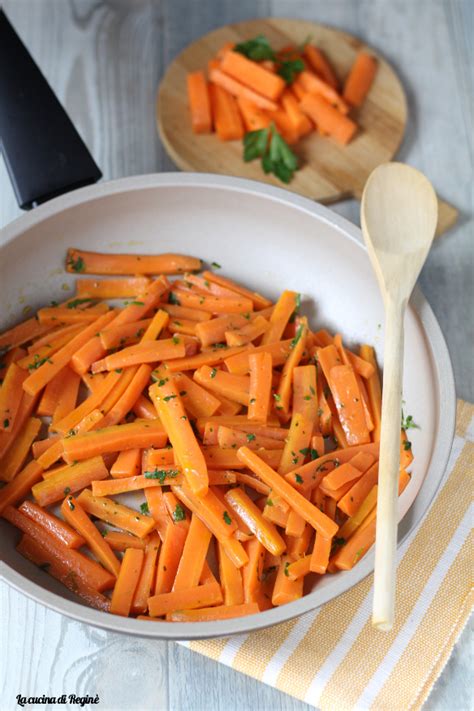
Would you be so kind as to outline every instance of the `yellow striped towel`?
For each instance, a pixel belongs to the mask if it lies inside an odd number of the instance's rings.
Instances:
[[[471,579],[473,567],[472,544],[472,475],[474,427],[474,406],[459,400],[455,440],[442,487],[423,522],[402,545],[399,551],[396,625],[391,633],[378,633],[371,626],[372,576],[368,577],[346,593],[316,610],[281,625],[246,635],[216,640],[184,642],[187,647],[264,682],[325,711],[396,711],[420,708],[444,666],[468,618],[474,600]]]

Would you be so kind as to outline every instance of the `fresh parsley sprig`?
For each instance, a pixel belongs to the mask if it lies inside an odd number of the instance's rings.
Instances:
[[[243,140],[244,148],[244,161],[249,162],[257,158],[261,158],[262,168],[266,174],[272,173],[282,181],[287,184],[292,180],[295,171],[298,169],[298,159],[281,135],[277,131],[273,122],[269,127],[255,131],[251,131],[245,135]]]
[[[274,60],[276,56],[274,51],[270,45],[267,38],[263,35],[259,35],[254,38],[242,43],[237,44],[234,48],[235,51],[254,61]]]

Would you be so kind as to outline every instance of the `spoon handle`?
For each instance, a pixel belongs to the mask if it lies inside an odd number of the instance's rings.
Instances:
[[[383,386],[380,449],[377,509],[373,613],[372,621],[374,626],[383,631],[389,631],[393,626],[395,603],[397,523],[398,519],[398,489],[400,457],[401,404],[402,394],[405,302],[394,301],[387,297],[385,304],[385,332]]]

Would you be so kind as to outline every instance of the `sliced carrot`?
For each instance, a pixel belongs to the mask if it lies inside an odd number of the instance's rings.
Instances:
[[[58,372],[70,362],[72,357],[95,333],[99,331],[114,318],[114,312],[109,312],[100,316],[90,324],[88,325],[67,344],[53,355],[43,364],[36,370],[27,377],[23,384],[23,388],[28,394],[33,395],[37,394]]]
[[[61,512],[66,522],[76,530],[84,539],[87,545],[107,570],[117,577],[120,571],[120,563],[107,542],[77,500],[72,495],[67,495],[61,506]]]
[[[272,601],[273,605],[277,606],[294,601],[302,597],[303,591],[304,578],[303,577],[293,580],[289,577],[288,569],[292,562],[288,556],[283,556],[281,562],[276,578],[272,596]]]
[[[166,465],[162,468],[146,472],[145,475],[140,475],[124,478],[109,479],[105,481],[92,481],[92,492],[94,496],[112,496],[131,491],[135,491],[160,486],[166,486],[171,484],[180,485],[183,483],[184,479],[179,469],[177,469],[172,465]]]
[[[156,341],[151,341],[129,346],[121,350],[106,356],[104,359],[96,361],[92,364],[92,373],[100,372],[129,367],[135,365],[146,363],[154,363],[169,359],[185,357],[186,349],[184,341],[178,337],[173,338]]]
[[[258,315],[245,325],[235,330],[230,330],[225,332],[225,338],[227,345],[232,346],[246,345],[264,334],[269,329],[269,323],[266,319],[259,315]]]
[[[136,421],[131,423],[112,426],[61,439],[64,460],[69,463],[75,460],[81,460],[102,454],[127,450],[137,448],[145,448],[153,446],[160,447],[164,446],[167,440],[167,435],[159,421]]]
[[[288,555],[294,560],[305,556],[309,548],[313,533],[312,527],[308,524],[306,524],[302,534],[297,537],[287,535],[286,538],[288,551]]]
[[[154,527],[154,522],[151,517],[145,516],[128,507],[118,503],[111,499],[103,497],[94,497],[88,489],[84,489],[81,493],[78,498],[79,503],[87,513],[108,523],[122,529],[139,537],[143,538],[149,534]]]
[[[232,373],[238,375],[242,375],[248,373],[250,369],[249,360],[249,355],[263,352],[271,354],[272,360],[272,364],[274,368],[284,364],[286,361],[291,351],[291,339],[276,342],[266,345],[259,346],[251,350],[242,348],[240,353],[230,354],[225,358],[224,362],[228,370]]]
[[[110,471],[111,476],[115,478],[126,478],[136,476],[138,475],[141,469],[142,454],[140,449],[138,448],[120,452]]]
[[[144,255],[140,254],[107,254],[87,251],[71,248],[67,252],[66,265],[66,271],[87,274],[130,275],[166,275],[183,273],[187,271],[199,271],[201,267],[201,260],[197,258],[175,254]],[[80,269],[76,268],[79,263]]]
[[[194,372],[194,379],[201,385],[220,395],[246,406],[249,404],[249,388],[250,382],[248,377],[237,375],[203,365]]]
[[[206,462],[209,468],[216,469],[241,469],[245,468],[245,464],[241,462],[237,455],[237,451],[233,449],[222,449],[218,446],[209,446],[205,447],[201,447]],[[271,450],[259,449],[258,453],[260,458],[270,466],[277,469],[281,460],[281,450]]]
[[[235,98],[227,89],[222,87],[215,81],[209,88],[213,120],[214,125],[218,138],[222,141],[237,140],[242,138],[244,134],[244,129],[242,119]],[[217,73],[221,74],[218,69],[211,73],[211,78]],[[190,307],[190,303],[184,303]],[[200,301],[192,303],[198,304]]]
[[[85,539],[66,523],[52,514],[37,505],[33,502],[27,500],[22,503],[18,510],[24,516],[18,516],[16,510],[11,507],[7,507],[4,513],[4,517],[20,529],[25,533],[30,535],[34,538],[38,530],[37,525],[41,526],[52,536],[67,547],[77,549],[84,545]],[[30,525],[28,521],[33,521],[35,525]]]
[[[20,500],[26,496],[34,485],[42,479],[43,470],[36,460],[33,460],[27,464],[25,468],[16,475],[14,479],[9,482],[0,489],[0,515],[7,506],[16,504]]]
[[[125,382],[125,388],[123,393],[108,411],[105,401],[103,405],[104,409],[107,413],[104,418],[100,423],[101,429],[117,425],[120,423],[132,409],[134,405],[140,396],[142,391],[149,382],[152,369],[150,365],[142,364],[135,371],[131,368],[126,370],[132,371],[128,379],[126,379],[127,371],[123,374]]]
[[[319,574],[325,574],[329,561],[332,543],[332,539],[324,538],[320,533],[316,533],[315,542],[310,561],[310,571]]]
[[[242,576],[242,572],[234,564],[226,554],[224,549],[220,543],[218,543],[219,576],[224,598],[224,605],[229,606],[240,605],[244,603],[244,597]]]
[[[0,388],[0,430],[11,432],[14,426],[16,417],[20,406],[21,400],[19,396],[21,392],[23,384],[27,377],[27,373],[23,370],[13,361],[9,366],[2,384]]]
[[[373,367],[373,373],[367,380],[367,387],[372,416],[374,421],[374,429],[371,436],[374,442],[380,441],[381,421],[381,404],[382,400],[381,383],[374,350],[371,346],[365,345],[361,345],[360,352],[362,358]]]
[[[193,514],[181,557],[173,584],[173,591],[177,591],[184,590],[191,587],[196,587],[199,583],[212,535],[206,525],[194,514]]]
[[[21,555],[42,569],[46,570],[50,575],[58,580],[62,583],[70,590],[79,596],[90,606],[101,611],[106,612],[110,612],[110,600],[92,587],[88,580],[79,576],[69,560],[65,561],[61,555],[61,551],[56,551],[48,549],[28,535],[24,535],[16,548]]]
[[[352,139],[357,129],[357,125],[349,117],[342,114],[320,95],[307,93],[300,102],[300,108],[319,128],[328,134],[340,144],[345,145]]]
[[[213,315],[208,312],[197,309],[184,307],[179,305],[166,303],[160,303],[159,308],[167,312],[172,318],[192,321],[198,323],[207,321],[211,319]]]
[[[42,525],[10,506],[3,511],[3,516],[17,527],[26,532],[40,545],[47,551],[56,556],[62,561],[63,566],[68,568],[72,576],[77,576],[78,579],[88,583],[91,587],[100,592],[112,588],[115,582],[115,576],[106,570],[100,565],[78,551],[66,546],[63,542],[53,535]]]
[[[260,541],[256,537],[246,543],[246,550],[248,557],[248,563],[242,569],[243,590],[245,603],[249,603],[256,602],[263,577],[263,572],[265,557],[265,549]]]
[[[208,84],[202,71],[196,71],[187,74],[187,87],[188,101],[191,114],[191,120],[193,132],[197,134],[208,133],[212,132],[212,123],[211,108]]]
[[[177,458],[183,470],[184,475],[194,493],[201,495],[206,493],[208,486],[208,478],[206,462],[186,414],[175,382],[167,377],[164,369],[161,368],[158,381],[149,388],[150,395],[165,428]]]
[[[237,103],[242,115],[246,130],[247,131],[251,131],[260,130],[268,127],[271,122],[270,116],[263,110],[250,100],[241,96],[237,96]]]
[[[89,297],[101,299],[117,299],[134,297],[144,292],[148,286],[150,282],[149,278],[142,276],[119,279],[76,279],[76,291],[79,297]]]
[[[4,456],[1,461],[0,476],[1,480],[7,482],[11,481],[21,469],[28,455],[32,443],[41,428],[41,420],[37,418],[29,418],[12,445]]]
[[[204,294],[198,293],[194,293],[190,290],[180,290],[170,292],[178,299],[180,304],[189,308],[197,308],[215,314],[229,314],[234,313],[239,314],[253,311],[253,304],[252,300],[238,294],[224,297],[215,295],[211,293]]]
[[[333,70],[329,62],[323,52],[318,48],[312,45],[307,44],[304,49],[304,56],[311,66],[314,71],[318,75],[332,88],[337,91],[339,83]]]
[[[278,100],[285,88],[285,81],[279,76],[265,69],[256,63],[248,59],[241,54],[233,51],[229,51],[224,56],[221,63],[222,71],[237,80],[248,86],[253,90],[273,101]]]
[[[236,347],[232,348],[218,348],[204,351],[196,355],[169,361],[165,363],[166,368],[172,372],[194,370],[204,365],[215,366],[221,363],[226,359],[241,353],[247,349],[244,347]]]
[[[332,537],[337,531],[338,526],[320,511],[262,460],[257,454],[246,447],[241,447],[237,453],[238,458],[279,495],[303,518],[325,537]]]
[[[298,100],[295,97],[291,90],[286,89],[281,99],[283,107],[299,138],[308,134],[313,130],[313,125],[309,118],[301,111]]]
[[[356,512],[374,485],[377,484],[378,478],[378,461],[373,466],[368,469],[364,474],[348,491],[338,502],[338,508],[349,516],[353,516]]]
[[[353,106],[361,106],[365,99],[372,85],[377,69],[377,60],[371,55],[365,52],[360,52],[357,56],[346,79],[343,94],[345,100]]]
[[[120,531],[107,530],[103,530],[102,534],[107,541],[112,550],[124,551],[128,548],[136,548],[144,550],[147,543],[146,539],[141,539],[131,534]]]
[[[137,549],[129,548],[125,551],[120,570],[113,592],[109,612],[127,617],[130,613],[134,595],[140,576],[143,564],[144,556],[143,551]]]
[[[262,339],[262,345],[268,345],[280,341],[286,326],[293,313],[297,310],[299,302],[299,294],[293,291],[285,290],[280,296],[270,317],[270,327]]]
[[[325,476],[336,467],[349,461],[360,452],[366,452],[377,458],[379,453],[379,443],[369,443],[362,445],[337,450],[328,453],[288,473],[285,477],[293,486],[299,490],[309,487],[313,489],[317,487]]]
[[[310,564],[312,555],[309,554],[291,562],[287,569],[287,574],[290,580],[296,580],[303,577],[307,575],[311,572],[310,568]]]
[[[148,601],[154,581],[156,573],[156,565],[160,543],[160,539],[157,533],[153,531],[146,546],[145,555],[139,579],[135,590],[131,607],[132,614],[142,614],[146,612],[148,608]]]
[[[241,446],[247,446],[252,449],[256,450],[263,448],[270,450],[274,449],[283,450],[285,443],[280,440],[251,433],[248,433],[234,429],[228,428],[220,425],[217,429],[217,442],[221,448],[230,448],[235,449]]]
[[[375,510],[374,508],[366,519],[367,524],[360,527],[343,547],[339,551],[333,558],[334,565],[339,569],[346,570],[350,569],[361,559],[374,543],[375,539],[375,531],[376,525]]]
[[[171,591],[189,529],[189,524],[186,520],[186,525],[178,525],[169,518],[158,562],[155,590],[154,591],[156,596]]]
[[[32,488],[32,494],[40,506],[47,506],[61,500],[70,493],[74,493],[90,485],[92,481],[96,480],[105,479],[108,475],[108,471],[101,456],[97,456],[63,468],[57,473],[36,484]]]
[[[241,488],[229,490],[225,496],[226,500],[235,512],[268,551],[276,555],[281,555],[286,548],[285,542],[280,535],[273,524],[264,518],[256,505],[245,493]]]
[[[66,307],[48,307],[38,310],[37,315],[40,323],[53,326],[57,325],[78,324],[85,325],[95,320],[98,314],[107,312],[110,308],[105,304],[98,304],[97,306],[86,310],[82,310],[70,309]]]
[[[251,102],[262,110],[266,110],[273,111],[277,109],[278,105],[274,101],[270,100],[239,81],[228,75],[217,67],[213,67],[210,72],[210,79],[212,83],[210,87],[211,99],[211,106],[213,103],[214,91],[215,87],[227,92],[232,96],[236,98],[241,97]],[[213,114],[215,115],[213,106]]]
[[[148,607],[151,616],[156,617],[162,616],[177,610],[188,609],[194,609],[223,603],[222,592],[218,583],[211,583],[204,585],[191,587],[184,590],[168,592],[156,595],[148,599]]]
[[[293,409],[293,413],[287,438],[278,470],[279,474],[286,474],[302,464],[307,456],[310,452],[310,445],[313,428],[313,424],[298,411]]]
[[[303,71],[298,75],[297,82],[303,89],[311,95],[316,95],[323,98],[329,105],[343,115],[347,114],[349,110],[349,107],[345,100],[339,95],[337,91],[322,79],[310,71]]]
[[[220,275],[210,271],[204,271],[202,275],[209,282],[223,287],[231,291],[252,301],[255,310],[261,310],[273,307],[272,306],[272,301],[268,299],[257,292],[245,288],[233,281]],[[267,318],[267,313],[263,315]]]
[[[42,343],[41,346],[33,344],[29,347],[29,353],[16,362],[22,368],[26,369],[30,372],[38,367],[67,343],[83,329],[83,325],[74,324],[71,326],[67,326],[47,335],[47,340],[39,339]]]
[[[0,349],[5,350],[10,350],[27,342],[41,336],[47,332],[52,330],[50,325],[47,326],[39,323],[37,319],[33,317],[22,322],[0,334]]]
[[[354,514],[346,520],[339,530],[337,536],[345,541],[348,539],[361,524],[371,511],[375,508],[377,501],[378,486],[374,485],[360,506]]]
[[[185,409],[194,417],[202,417],[211,416],[219,410],[221,403],[217,398],[188,377],[186,374],[178,373],[173,376],[179,390],[179,394],[182,399]]]
[[[100,341],[104,349],[109,349],[117,347],[122,347],[138,341],[143,335],[146,329],[151,322],[151,318],[148,318],[126,323],[116,326],[112,325],[108,327],[100,332]]]
[[[62,457],[63,453],[63,442],[62,438],[55,439],[50,437],[51,442],[50,446],[43,452],[41,454],[38,459],[39,464],[45,469],[49,469],[56,461]],[[69,436],[73,436],[84,433],[89,431],[101,420],[103,416],[100,410],[96,409],[81,420],[70,432]]]
[[[303,317],[298,324],[295,336],[292,340],[290,346],[290,353],[284,365],[275,397],[275,408],[279,416],[284,419],[288,419],[292,389],[293,372],[303,356],[306,343],[306,338],[308,331],[307,318]]]
[[[272,358],[270,353],[267,352],[249,353],[249,366],[250,370],[249,393],[248,419],[253,422],[266,423],[268,417],[270,401],[272,377]]]

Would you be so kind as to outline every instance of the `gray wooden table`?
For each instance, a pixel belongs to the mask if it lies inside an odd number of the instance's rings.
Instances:
[[[186,44],[216,26],[257,16],[292,16],[326,23],[356,34],[385,54],[401,75],[409,97],[410,115],[408,131],[399,156],[427,173],[439,193],[462,211],[458,226],[434,246],[421,277],[421,285],[438,318],[451,350],[459,397],[474,400],[472,368],[473,318],[472,126],[473,0],[102,0],[5,0],[4,8],[75,123],[107,178],[175,169],[156,136],[154,114],[155,91],[166,65]],[[264,685],[171,643],[137,640],[84,626],[43,608],[1,584],[0,710],[16,708],[16,695],[100,694],[100,710],[179,711],[302,711],[310,707]],[[466,711],[473,705],[470,672],[472,656],[468,633],[464,632],[425,707],[433,711]],[[0,159],[0,223],[1,227],[19,215],[4,165]],[[358,223],[358,203],[351,201],[334,206],[335,210]]]

